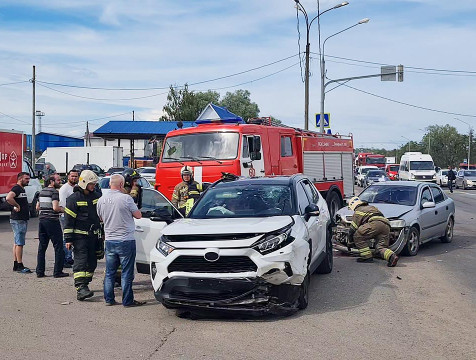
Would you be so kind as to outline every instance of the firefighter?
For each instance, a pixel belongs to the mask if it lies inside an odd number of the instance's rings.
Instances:
[[[195,201],[199,198],[200,194],[203,190],[202,185],[195,181],[193,177],[193,171],[192,167],[185,165],[181,170],[181,176],[183,181],[175,186],[174,191],[172,197],[172,203],[183,215],[187,215],[193,206]]]
[[[141,208],[141,198],[142,188],[138,182],[140,175],[133,169],[127,169],[123,171],[122,175],[125,181],[124,186],[125,191],[133,198],[139,209]]]
[[[374,254],[387,261],[387,266],[392,267],[396,266],[399,257],[390,249],[388,249],[390,227],[389,222],[377,208],[368,204],[367,202],[363,201],[358,197],[353,197],[349,202],[348,207],[354,211],[351,226],[351,237],[353,236],[354,243],[359,250],[360,257],[356,260],[359,262],[373,262],[373,255],[369,245],[371,238],[376,240]]]
[[[73,194],[68,197],[66,201],[66,207],[64,208],[65,216],[64,237],[67,249],[73,248],[74,260],[73,270],[74,282],[77,292],[77,299],[81,301],[94,295],[87,285],[91,282],[97,263],[97,255],[98,245],[103,243],[100,221],[96,208],[97,203],[100,196],[95,190],[96,183],[98,182],[98,178],[96,174],[90,170],[83,170],[80,175],[78,186],[74,187]]]

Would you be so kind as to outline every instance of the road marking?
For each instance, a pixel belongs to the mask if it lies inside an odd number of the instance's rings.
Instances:
[[[468,194],[466,195],[476,196],[476,193],[465,192],[459,191],[455,191],[452,193],[459,194]],[[445,191],[447,194],[451,192],[448,190]]]

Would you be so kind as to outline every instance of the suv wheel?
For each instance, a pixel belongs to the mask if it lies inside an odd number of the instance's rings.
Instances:
[[[298,309],[302,310],[307,308],[309,300],[309,292],[310,278],[309,269],[299,289],[298,308]]]

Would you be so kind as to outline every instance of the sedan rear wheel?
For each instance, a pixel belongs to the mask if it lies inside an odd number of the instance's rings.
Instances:
[[[448,221],[446,229],[445,234],[441,239],[442,242],[444,243],[448,243],[452,242],[454,229],[454,222],[453,218],[450,218]]]
[[[418,229],[414,227],[412,227],[409,232],[406,245],[405,246],[402,251],[402,254],[408,256],[414,256],[418,253],[419,247],[419,237],[420,235]]]
[[[463,180],[462,185],[463,190],[466,190],[465,180],[464,182]]]

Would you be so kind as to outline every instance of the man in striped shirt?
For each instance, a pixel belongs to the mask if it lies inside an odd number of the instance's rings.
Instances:
[[[61,208],[59,204],[59,193],[57,189],[61,187],[61,179],[59,174],[51,175],[47,178],[47,186],[40,192],[39,199],[37,206],[40,212],[39,219],[39,240],[36,272],[37,278],[45,277],[45,255],[50,239],[53,244],[55,252],[55,262],[53,276],[57,278],[70,276],[63,271],[64,260],[63,241],[63,237],[59,217],[61,212]]]

